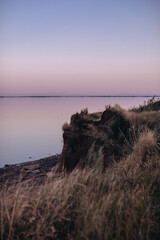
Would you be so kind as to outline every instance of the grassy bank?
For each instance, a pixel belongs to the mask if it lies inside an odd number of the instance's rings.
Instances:
[[[92,144],[91,147],[87,153],[86,164],[78,165],[71,171],[66,171],[64,167],[62,172],[53,171],[49,176],[45,184],[38,187],[20,181],[18,185],[8,188],[4,186],[0,193],[0,239],[30,239],[34,240],[39,239],[53,239],[64,240],[62,239],[88,240],[133,239],[139,240],[146,239],[151,239],[156,240],[160,239],[160,134],[160,111],[154,108],[155,104],[153,100],[153,108],[149,107],[149,110],[144,109],[141,111],[137,109],[129,111],[124,110],[117,106],[113,110],[123,115],[129,123],[130,134],[124,143],[120,137],[125,154],[117,155],[121,158],[112,161],[108,166],[104,168],[104,161],[108,161],[101,145],[101,151],[97,150],[97,143]],[[82,114],[85,119],[85,125],[88,120],[97,118],[97,114],[94,117],[86,112]],[[67,131],[72,127],[72,131],[75,131],[71,125],[66,125],[64,131]],[[82,132],[83,124],[83,120],[80,126]],[[110,132],[107,124],[107,131]],[[97,124],[94,119],[95,127]],[[103,119],[101,118],[101,126]]]

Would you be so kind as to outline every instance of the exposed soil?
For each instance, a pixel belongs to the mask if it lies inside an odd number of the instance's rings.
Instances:
[[[127,139],[129,142],[130,123],[128,119],[124,115],[113,108],[110,107],[100,114],[90,114],[83,112],[74,114],[71,118],[71,122],[64,130],[63,137],[64,143],[60,162],[59,167],[60,170],[72,171],[76,166],[84,167],[86,165],[90,166],[94,164],[93,159],[95,158],[97,163],[97,155],[101,152],[100,160],[102,167],[103,172],[113,161],[119,161],[124,154],[126,154],[125,149]],[[90,159],[92,159],[92,163],[90,165]]]

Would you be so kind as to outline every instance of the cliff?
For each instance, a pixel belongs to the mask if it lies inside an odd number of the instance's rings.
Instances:
[[[79,113],[74,114],[71,118],[70,124],[65,123],[63,127],[63,136],[64,144],[59,166],[60,170],[72,171],[76,167],[82,167],[88,166],[94,168],[100,168],[103,172],[107,168],[114,162],[118,162],[125,156],[129,154],[133,151],[133,147],[139,137],[144,131],[153,130],[158,134],[160,129],[160,112],[158,111],[160,108],[160,101],[155,102],[151,100],[148,105],[140,106],[139,108],[135,108],[129,111],[125,110],[118,106],[112,107],[108,106],[104,112],[100,113],[95,113],[89,114],[87,109],[83,110]]]

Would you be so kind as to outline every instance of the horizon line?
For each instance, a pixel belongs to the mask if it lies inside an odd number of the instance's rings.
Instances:
[[[12,95],[9,96],[3,95],[1,96],[0,97],[1,98],[53,98],[74,97],[72,98],[81,97],[91,97],[89,98],[96,97],[100,97],[98,98],[103,97],[160,97],[160,95],[14,95],[16,96]]]

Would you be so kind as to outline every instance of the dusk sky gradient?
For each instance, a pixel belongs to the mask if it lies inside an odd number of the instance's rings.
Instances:
[[[160,94],[160,0],[48,0],[0,0],[0,95],[111,95],[129,95],[127,94],[142,95],[150,94],[156,95]]]

